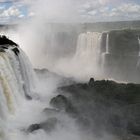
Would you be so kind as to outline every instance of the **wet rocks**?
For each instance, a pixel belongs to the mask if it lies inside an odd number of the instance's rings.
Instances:
[[[48,119],[44,122],[39,123],[37,124],[33,124],[28,127],[27,132],[30,133],[31,133],[37,130],[42,129],[46,132],[50,132],[54,130],[56,127],[58,123],[58,122],[57,118],[50,118]]]
[[[107,131],[114,134],[120,135],[128,133],[140,136],[140,112],[139,114],[140,105],[139,107],[140,101],[140,85],[138,84],[134,84],[130,83],[126,84],[122,83],[117,83],[113,81],[106,80],[96,81],[95,81],[92,77],[88,83],[79,83],[67,86],[61,87],[58,91],[60,95],[57,96],[53,98],[52,99],[50,103],[52,106],[60,110],[66,110],[66,113],[71,114],[72,114],[72,117],[76,118],[77,122],[81,126],[85,129],[90,130],[99,134],[103,131]]]
[[[18,55],[20,52],[18,48],[13,48],[12,50],[18,57]]]
[[[4,35],[0,35],[0,45],[7,45],[14,46],[18,46],[16,43],[9,39],[5,36]]]
[[[30,133],[39,129],[41,129],[40,124],[32,124],[32,126],[31,124],[27,130],[27,132],[31,132]]]
[[[5,52],[6,49],[11,48],[12,50],[15,54],[16,55],[18,55],[20,52],[18,48],[18,45],[14,42],[5,36],[4,35],[0,35],[0,52]],[[13,47],[13,48],[12,49],[12,47]]]
[[[72,104],[71,103],[71,102],[68,98],[63,95],[59,95],[51,99],[50,103],[53,107],[58,108],[56,109],[63,111],[61,110],[68,112],[66,113],[71,113],[75,112],[75,110]]]

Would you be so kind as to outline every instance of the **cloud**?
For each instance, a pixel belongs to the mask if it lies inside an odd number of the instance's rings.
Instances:
[[[5,9],[1,12],[0,17],[4,17],[2,18],[6,17],[4,18],[11,17],[16,17],[20,16],[21,12],[20,13],[19,9],[14,6],[12,6],[7,9]]]
[[[104,4],[103,5],[107,4],[111,2],[111,0],[99,0],[100,4]]]
[[[113,20],[122,20],[124,17],[124,20],[131,19],[139,19],[140,5],[140,3],[136,0],[108,0],[80,0],[30,0],[0,0],[0,2],[6,2],[11,3],[11,5],[8,9],[0,7],[0,17],[7,18],[7,17],[11,18],[16,17],[23,18],[30,17],[27,19],[37,16],[41,18],[44,18],[44,20],[57,21],[68,21],[66,22],[73,21],[99,21],[103,20],[107,21],[112,19]],[[22,12],[22,7],[27,7],[27,11],[24,10],[25,13]]]
[[[134,4],[133,4],[127,3],[129,4],[124,4],[119,7],[113,9],[112,11],[118,12],[121,13],[139,13],[140,11],[140,5]]]
[[[119,20],[139,20],[140,18],[140,14],[139,16],[140,10],[140,4],[136,3],[130,3],[132,2],[124,3],[120,3],[119,5],[115,4],[117,5],[107,5],[107,2],[111,1],[109,0],[105,1],[104,0],[104,4],[102,3],[96,3],[96,5],[93,5],[90,3],[87,4],[82,7],[84,9],[81,9],[81,14],[85,15],[83,16],[85,17],[83,18],[88,17],[88,20],[97,20],[102,21]],[[113,0],[112,1],[113,3]],[[115,3],[115,0],[114,1]]]
[[[140,14],[140,5],[136,4],[129,3],[127,4],[123,4],[119,6],[112,9],[110,10],[112,11],[108,12],[108,16],[112,17],[116,17],[121,18],[121,17],[125,19],[125,20],[128,19],[128,20],[132,19],[136,20],[134,19],[139,19],[140,17],[139,12]]]
[[[140,2],[137,0],[99,0],[99,3],[103,5],[121,5],[119,4],[129,3],[138,4]]]

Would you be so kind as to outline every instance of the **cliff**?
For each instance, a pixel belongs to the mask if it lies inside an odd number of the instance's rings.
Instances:
[[[65,86],[58,89],[59,95],[53,98],[50,102],[50,104],[54,107],[59,110],[63,110],[67,113],[72,117],[76,119],[77,123],[79,124],[81,128],[87,131],[91,131],[94,135],[101,136],[103,132],[111,133],[111,134],[119,136],[124,137],[125,140],[128,135],[140,136],[140,101],[140,85],[138,84],[133,84],[129,83],[127,84],[121,83],[117,83],[113,81],[104,81],[106,80],[99,81],[95,81],[92,77],[89,82],[90,83],[84,83],[74,84],[69,86]]]

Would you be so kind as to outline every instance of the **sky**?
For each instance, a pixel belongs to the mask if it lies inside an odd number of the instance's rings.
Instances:
[[[37,16],[42,16],[46,17],[48,21],[52,21],[56,20],[57,21],[59,19],[63,21],[63,20],[72,19],[73,22],[74,20],[81,21],[89,21],[93,22],[100,21],[109,21],[130,20],[139,20],[140,18],[140,0],[0,0],[0,23],[17,23],[15,22],[21,21],[28,20]]]

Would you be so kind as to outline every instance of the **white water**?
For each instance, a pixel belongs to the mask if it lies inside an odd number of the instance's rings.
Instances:
[[[50,98],[56,94],[55,91],[58,86],[61,79],[54,77],[48,77],[44,75],[38,81],[35,75],[31,65],[28,59],[22,50],[20,49],[20,53],[17,57],[14,52],[9,49],[4,52],[0,52],[0,113],[0,140],[41,140],[39,139],[46,140],[94,140],[98,140],[97,138],[93,138],[90,134],[81,134],[83,133],[76,124],[74,120],[62,112],[57,117],[61,123],[52,133],[47,133],[43,130],[39,130],[32,133],[27,133],[27,128],[32,124],[39,123],[45,121],[50,117],[54,117],[49,114],[44,114],[43,111],[46,107],[50,107],[49,102]],[[83,76],[83,78],[99,76],[100,75],[100,71],[98,67],[99,43],[100,43],[100,33],[86,32],[88,33],[83,33],[79,35],[77,45],[76,52],[72,59],[67,60],[59,65],[66,73],[70,75],[74,73],[80,77]],[[107,140],[111,140],[115,137],[111,137],[105,134],[105,138],[101,138]],[[27,95],[33,97],[33,100],[28,100],[24,97]],[[63,73],[62,69],[58,69]]]
[[[109,33],[107,34],[106,43],[106,53],[109,53]]]
[[[97,65],[98,61],[97,63],[98,59],[99,51],[100,38],[101,34],[97,32],[86,32],[88,33],[83,33],[79,35],[77,46],[76,51],[76,53],[74,57],[76,57],[73,59],[79,59],[86,62],[85,63],[85,64],[87,63],[92,64],[94,65],[94,69],[98,64]]]
[[[0,52],[0,140],[37,140],[41,139],[44,140],[48,139],[53,140],[65,140],[69,138],[69,140],[81,140],[80,132],[75,124],[75,122],[65,114],[63,112],[57,116],[57,117],[61,123],[56,128],[52,133],[48,134],[43,130],[39,130],[33,133],[28,133],[27,130],[29,126],[35,123],[39,123],[47,120],[50,116],[50,114],[43,113],[43,109],[50,107],[49,102],[50,98],[55,94],[54,92],[58,86],[60,78],[52,77],[43,75],[38,81],[33,69],[28,59],[22,50],[19,48],[20,52],[18,56],[12,51],[13,47],[11,45],[8,49],[4,50],[7,52]],[[34,99],[31,100],[26,100],[26,93]]]
[[[75,57],[83,57],[87,58],[85,57],[91,57],[89,56],[95,57],[97,55],[99,48],[98,50],[99,45],[99,41],[100,33],[96,32],[86,32],[88,33],[83,33],[79,35],[77,45]]]
[[[99,52],[100,46],[99,48],[100,42],[100,38],[101,34],[97,32],[89,32],[85,33],[81,33],[78,38],[77,43],[76,51],[75,52],[74,56],[73,56],[69,58],[64,58],[58,61],[56,66],[57,67],[53,68],[57,70],[55,71],[63,74],[66,76],[70,77],[74,77],[79,80],[89,80],[90,77],[92,77],[100,79],[100,72],[98,65]]]
[[[20,48],[18,48],[20,52],[18,56],[11,50],[15,47],[11,46],[10,45],[8,49],[5,49],[5,52],[0,52],[0,138],[4,139],[3,138],[4,136],[7,131],[5,130],[7,125],[7,121],[11,115],[12,116],[15,115],[15,114],[20,107],[23,100],[25,100],[25,96],[27,93],[25,92],[28,92],[28,95],[32,95],[30,94],[33,93],[33,86],[35,91],[34,83],[35,82],[34,78],[35,79],[33,70],[27,58],[24,54]]]

